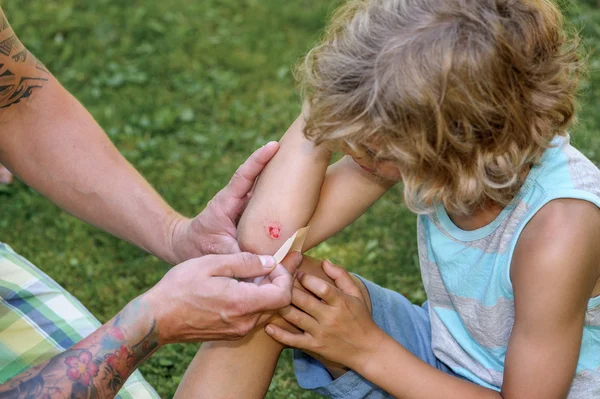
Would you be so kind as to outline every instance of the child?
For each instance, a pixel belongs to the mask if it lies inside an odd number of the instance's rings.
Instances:
[[[346,3],[335,16],[323,42],[308,55],[302,74],[306,100],[305,125],[299,119],[282,139],[280,151],[265,172],[239,228],[241,245],[254,250],[276,249],[278,242],[270,233],[275,228],[282,240],[307,223],[312,226],[309,246],[316,244],[353,221],[392,184],[386,182],[402,180],[407,205],[418,214],[419,258],[428,301],[423,307],[414,306],[398,294],[367,281],[353,279],[341,269],[326,262],[319,278],[314,262],[308,261],[293,297],[294,306],[279,313],[290,325],[278,322],[237,344],[205,344],[187,373],[179,393],[183,397],[259,397],[265,394],[280,349],[286,344],[306,351],[296,353],[295,369],[300,385],[335,398],[600,398],[600,245],[600,171],[568,142],[567,128],[573,120],[579,63],[575,43],[564,34],[562,16],[550,0],[359,0]],[[349,156],[327,170],[328,148],[343,147]],[[302,136],[301,131],[318,146],[312,146]]]

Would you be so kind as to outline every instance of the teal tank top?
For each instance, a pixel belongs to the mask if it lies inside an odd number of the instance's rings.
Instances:
[[[432,347],[435,355],[455,372],[478,384],[499,391],[502,385],[506,351],[514,322],[514,295],[510,277],[511,260],[519,237],[528,221],[548,202],[560,198],[573,198],[591,202],[600,207],[600,172],[596,166],[569,144],[569,137],[556,137],[551,148],[546,150],[539,164],[533,167],[518,194],[493,222],[482,228],[472,231],[461,230],[450,219],[443,207],[439,207],[431,214],[418,216],[418,242],[421,272],[428,299],[432,333]],[[575,376],[568,399],[600,398],[600,297],[589,299],[585,321],[582,344]]]

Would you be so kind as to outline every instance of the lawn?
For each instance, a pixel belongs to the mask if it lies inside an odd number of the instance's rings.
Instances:
[[[200,211],[249,153],[265,142],[279,138],[301,109],[291,70],[296,62],[318,38],[328,16],[339,2],[319,0],[171,0],[167,1],[135,0],[30,0],[3,2],[4,9],[21,40],[91,112],[125,156],[177,210],[190,216]],[[169,266],[137,249],[67,215],[20,182],[0,189],[0,239],[22,253],[80,299],[102,322],[107,320],[131,299],[148,289],[167,271]],[[389,192],[381,201],[352,226],[312,251],[313,256],[326,256],[380,284],[396,290],[418,304],[426,298],[419,278],[414,217],[402,205],[400,187]],[[600,44],[600,13],[594,0],[561,3],[566,13],[581,31],[589,56],[590,75],[584,82],[579,124],[572,133],[576,145],[595,162],[600,162],[600,114],[595,110],[600,93],[598,69],[600,60],[594,52]],[[163,398],[171,398],[198,345],[171,345],[160,350],[141,370]],[[268,398],[313,398],[317,396],[300,390],[294,381],[289,351],[282,358]]]

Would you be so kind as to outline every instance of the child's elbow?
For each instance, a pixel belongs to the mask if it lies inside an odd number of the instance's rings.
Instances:
[[[260,254],[274,254],[276,250],[280,247],[287,237],[287,233],[278,220],[257,220],[254,218],[242,218],[238,226],[237,235],[238,243],[242,251]],[[289,236],[294,233],[290,232]]]

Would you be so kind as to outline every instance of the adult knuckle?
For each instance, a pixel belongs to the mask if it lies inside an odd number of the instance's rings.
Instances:
[[[227,325],[231,325],[233,317],[229,309],[223,309],[219,312],[219,316],[223,324]]]
[[[233,329],[230,334],[231,339],[229,339],[234,341],[243,338],[246,334],[239,328],[235,328],[237,329]]]
[[[237,337],[238,339],[243,337],[247,334],[246,333],[245,329],[241,326],[240,327],[239,325],[235,327],[232,332],[233,336]]]
[[[247,319],[241,323],[240,327],[241,331],[244,335],[246,335],[252,331],[254,329],[255,325],[256,324],[254,319],[253,318],[251,319],[249,318]]]
[[[231,182],[235,183],[236,182],[240,181],[247,180],[247,177],[244,175],[243,170],[243,164],[242,167],[238,168],[232,177]]]

